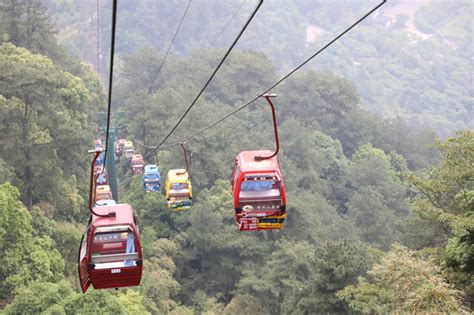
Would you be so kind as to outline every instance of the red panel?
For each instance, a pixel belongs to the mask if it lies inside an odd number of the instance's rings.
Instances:
[[[286,209],[286,195],[284,182],[276,156],[267,160],[259,161],[255,161],[254,157],[258,155],[266,155],[271,154],[271,151],[264,150],[262,151],[243,151],[236,157],[234,168],[232,175],[232,188],[235,214],[237,223],[240,230],[257,230],[280,229],[282,223],[276,224],[259,224],[259,218],[266,218],[277,215],[278,220],[286,218],[281,214],[284,214]],[[251,177],[268,176],[275,177],[280,180],[279,187],[280,193],[278,197],[261,196],[257,197],[242,199],[239,198],[240,194],[241,185],[245,177]],[[250,205],[254,209],[246,212],[242,209],[246,205]],[[278,188],[274,185],[273,189]]]
[[[80,285],[83,293],[85,293],[88,289],[91,284],[91,281],[88,266],[87,256],[81,257],[81,250],[84,238],[83,234],[80,244],[78,256],[78,269]]]
[[[90,237],[88,238],[87,251],[83,249],[82,258],[79,252],[79,259],[83,260],[78,262],[80,282],[83,292],[86,292],[91,283],[95,289],[116,288],[121,287],[135,286],[140,285],[143,267],[142,264],[143,255],[140,241],[133,214],[133,210],[129,204],[120,204],[116,205],[104,206],[95,208],[97,212],[107,213],[114,212],[116,216],[108,217],[98,217],[93,215],[90,229]],[[126,249],[126,240],[122,239],[96,239],[94,242],[97,227],[102,226],[113,226],[116,225],[130,225],[135,238],[135,248],[138,253],[138,258],[140,261],[140,266],[125,266],[113,268],[95,269],[90,267],[91,257],[92,253],[113,254],[118,254],[123,253]],[[102,234],[108,233],[98,233],[97,235]]]
[[[142,271],[142,266],[136,266],[132,267],[126,267],[106,269],[94,269],[90,271],[90,276],[92,284],[94,289],[98,289],[115,288],[122,287],[135,286],[139,285],[141,281]]]

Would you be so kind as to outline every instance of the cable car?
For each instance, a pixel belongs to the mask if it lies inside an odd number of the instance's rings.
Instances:
[[[120,145],[119,143],[115,145],[115,155],[119,157],[119,158],[121,157],[123,153],[121,147],[120,149]]]
[[[190,181],[188,172],[184,169],[176,169],[170,170],[167,174],[165,192],[167,200],[168,208],[174,210],[186,210],[191,208],[192,204],[192,186]]]
[[[96,186],[107,185],[108,185],[108,177],[106,171],[104,171],[96,175]]]
[[[105,160],[105,154],[102,152],[95,161],[94,164],[94,174],[97,175],[101,173],[103,173]],[[94,150],[101,150],[101,148],[97,148]]]
[[[118,147],[121,153],[124,153],[125,149],[125,145],[126,141],[125,139],[119,139],[118,142]]]
[[[134,175],[139,174],[143,174],[144,172],[144,160],[141,154],[134,154],[132,157],[131,162],[132,174]]]
[[[187,155],[184,143],[180,143],[184,156],[186,165],[186,169],[174,169],[169,171],[166,178],[165,185],[165,193],[167,200],[168,208],[174,210],[186,210],[191,208],[192,204],[192,187],[188,172],[189,168]]]
[[[96,206],[101,206],[114,205],[116,204],[115,200],[111,199],[112,200],[100,200],[95,203]]]
[[[124,148],[124,154],[127,159],[130,160],[132,159],[134,153],[134,149],[133,144],[131,141],[125,141]]]
[[[94,148],[97,149],[102,149],[102,143],[100,139],[96,139],[95,141]]]
[[[284,183],[276,156],[268,160],[255,161],[255,157],[259,156],[272,154],[272,151],[266,150],[260,151],[246,151],[242,152],[236,157],[232,177],[232,188],[234,199],[234,208],[237,222],[239,226],[240,230],[256,230],[279,229],[281,228],[286,216],[286,196]]]
[[[161,187],[160,182],[161,178],[158,166],[153,164],[154,165],[150,164],[145,166],[144,170],[144,174],[143,178],[144,182],[144,191],[147,192],[159,192]]]
[[[286,194],[283,178],[277,158],[279,147],[278,132],[274,105],[269,98],[277,96],[274,94],[266,94],[262,95],[270,105],[272,112],[276,148],[275,152],[267,150],[251,151],[244,151],[239,153],[236,158],[234,164],[231,181],[233,197],[233,205],[238,226],[241,231],[281,229],[286,216]]]
[[[99,185],[101,186],[96,186],[95,195],[95,200],[96,202],[100,200],[108,200],[113,199],[111,189],[109,185]]]
[[[100,289],[136,286],[140,284],[143,270],[143,256],[136,219],[134,212],[131,206],[127,204],[119,204],[117,205],[106,205],[93,208],[89,226],[82,238],[78,256],[78,270],[81,289],[84,294],[92,283],[93,289]]]

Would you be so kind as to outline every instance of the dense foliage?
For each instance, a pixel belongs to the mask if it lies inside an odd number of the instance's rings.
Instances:
[[[303,70],[275,90],[281,149],[279,158],[285,178],[288,197],[288,218],[282,231],[242,233],[235,227],[229,179],[233,159],[239,151],[274,147],[270,110],[262,99],[187,143],[196,202],[190,211],[179,213],[169,212],[163,195],[144,192],[141,176],[131,176],[127,162],[118,163],[119,199],[132,205],[138,217],[145,260],[141,286],[127,289],[80,292],[77,277],[77,252],[86,221],[88,150],[92,145],[97,125],[95,113],[104,107],[104,97],[92,68],[79,62],[59,47],[45,9],[39,0],[1,0],[0,11],[0,219],[0,307],[5,314],[74,314],[78,313],[143,314],[195,314],[454,313],[467,312],[472,305],[473,288],[474,132],[466,130],[439,141],[430,130],[412,127],[403,117],[382,119],[364,109],[364,102],[372,107],[388,105],[377,92],[360,96],[361,85],[327,71]],[[154,48],[164,40],[151,20],[164,29],[174,29],[165,19],[155,19],[154,2],[122,2],[121,12],[127,12],[122,25],[133,25],[121,35],[114,98],[115,109],[123,111],[126,128],[118,134],[133,140],[137,151],[148,154],[150,145],[157,144],[187,106],[224,53],[222,49],[189,49],[181,39],[175,46],[182,56],[170,58],[159,74],[157,70],[164,55]],[[261,91],[279,78],[277,65],[294,63],[288,51],[273,53],[280,43],[273,43],[265,53],[242,49],[235,51],[169,142],[174,142],[221,117]],[[198,15],[190,17],[189,25],[200,24],[200,28],[184,30],[183,35],[202,34],[193,39],[197,47],[210,39],[205,30],[225,24],[220,20],[212,21],[203,5]],[[77,23],[88,2],[46,1],[62,24],[70,12],[80,13],[71,17]],[[155,157],[163,173],[184,164],[179,146],[161,149]],[[298,11],[294,3],[275,7],[282,11],[258,25],[258,29],[271,28],[278,16],[291,20]],[[384,46],[388,40],[376,39],[376,21],[359,32],[357,42]],[[321,19],[322,28],[340,22],[323,0],[322,7]],[[304,25],[280,23],[292,32],[278,31],[297,43],[299,38],[287,34],[304,32]],[[358,16],[357,4],[346,9],[341,21]],[[169,0],[160,14],[170,15],[175,11]],[[133,10],[144,16],[141,24],[134,24]],[[373,79],[399,79],[386,75],[382,70]],[[390,29],[387,38],[401,35],[401,29]],[[426,25],[442,23],[419,15]],[[406,86],[383,92],[394,96]],[[304,8],[314,2],[294,1]],[[448,100],[459,99],[453,94],[445,93]],[[421,61],[412,71],[424,69]],[[346,77],[360,76],[357,70]],[[226,4],[230,13],[236,6]],[[146,162],[155,163],[154,154]],[[81,57],[87,58],[86,46]]]
[[[444,137],[459,129],[474,128],[473,96],[471,92],[472,54],[474,29],[471,22],[474,5],[472,1],[433,0],[428,3],[424,1],[388,1],[378,12],[358,26],[357,31],[348,34],[307,67],[319,70],[326,70],[351,79],[362,99],[361,106],[385,118],[402,117],[412,128],[429,127]],[[352,0],[348,1],[304,0],[274,0],[264,4],[239,44],[241,48],[262,51],[278,68],[280,74],[299,63],[317,50],[362,16],[379,1]],[[146,1],[123,0],[119,6],[119,34],[117,50],[122,53],[131,53],[142,47],[151,47],[162,52],[166,51],[188,1],[172,2],[166,0]],[[188,55],[196,48],[212,47],[219,48],[227,47],[250,13],[256,1],[229,1],[209,1],[205,6],[193,3],[173,46],[171,54],[179,56]],[[74,52],[91,63],[96,65],[96,1],[45,0],[60,28],[59,40]],[[109,52],[110,4],[104,1],[100,7],[101,53],[105,57]],[[102,77],[106,78],[107,59],[101,58]]]

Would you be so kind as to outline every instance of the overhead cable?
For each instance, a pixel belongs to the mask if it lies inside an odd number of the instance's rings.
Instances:
[[[210,83],[214,77],[237,43],[261,6],[264,0],[260,0],[258,4],[237,36],[211,75],[193,101],[182,115],[178,121],[175,125],[166,136],[148,155],[152,154],[160,147],[161,147],[181,123],[186,116],[199,99]]]
[[[220,37],[225,31],[228,26],[229,26],[231,22],[242,8],[243,6],[246,2],[246,0],[243,0],[241,4],[233,14],[221,30],[219,34],[215,37],[210,46],[213,47],[214,45]]]
[[[112,98],[113,73],[114,67],[115,42],[116,31],[117,9],[117,0],[113,0],[112,17],[111,43],[111,53],[110,60],[108,92],[107,120],[106,135],[106,143],[105,147],[104,166],[107,160],[108,150],[109,132],[111,116]]]
[[[177,36],[180,30],[184,20],[186,16],[192,1],[193,0],[189,0],[187,6],[183,15],[181,18],[177,28],[174,34],[163,59],[156,73],[155,81],[160,72],[174,43]]]
[[[285,80],[330,46],[353,28],[364,20],[384,4],[385,4],[387,0],[384,0],[349,27],[328,43],[307,59],[265,90],[253,98],[230,113],[211,124],[187,137],[180,141],[166,146],[177,145],[186,142],[192,139],[213,127],[240,111],[254,102],[258,99],[263,95],[267,93]],[[164,141],[156,147],[157,148],[161,147]]]

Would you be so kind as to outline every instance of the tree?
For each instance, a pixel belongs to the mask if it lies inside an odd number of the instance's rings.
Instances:
[[[315,253],[315,275],[313,281],[303,294],[303,298],[296,304],[296,309],[307,314],[316,313],[347,313],[349,310],[347,304],[337,299],[336,293],[348,285],[355,283],[358,277],[365,274],[371,262],[367,249],[363,244],[345,240],[338,241],[327,241],[317,247]]]
[[[180,285],[173,277],[176,266],[172,258],[179,249],[172,241],[165,239],[159,239],[152,244],[153,256],[148,258],[145,262],[145,273],[143,277],[141,290],[144,298],[144,304],[149,311],[154,314],[161,313],[165,314],[178,307],[177,303],[171,298],[180,291]]]
[[[48,55],[59,48],[55,40],[55,27],[48,16],[46,7],[38,0],[5,0],[0,5],[0,24],[2,32],[0,39],[0,43],[9,42],[16,46],[26,48],[34,53]]]
[[[55,222],[52,233],[52,237],[57,245],[57,249],[61,254],[65,261],[66,265],[64,272],[65,276],[76,279],[77,273],[77,260],[78,250],[84,228],[79,228],[79,226],[75,224],[64,222]]]
[[[474,190],[473,186],[474,178],[474,132],[470,131],[457,132],[456,137],[450,137],[445,142],[437,141],[434,146],[439,149],[443,158],[441,163],[419,174],[411,174],[410,181],[421,193],[414,201],[413,210],[423,219],[434,223],[443,228],[448,238],[443,257],[444,262],[454,272],[452,280],[467,292],[471,298],[474,293],[474,247],[473,243],[474,235]],[[462,275],[455,275],[459,271]]]
[[[3,253],[0,259],[0,279],[2,284],[0,287],[0,298],[4,298],[9,296],[13,293],[15,289],[25,286],[34,281],[54,282],[63,279],[64,262],[60,254],[55,248],[55,243],[49,236],[33,236],[33,230],[31,222],[31,216],[18,199],[20,194],[17,189],[8,183],[0,186],[0,249]]]
[[[401,174],[393,165],[401,164],[402,169],[406,168],[403,157],[400,161],[400,155],[388,156],[382,150],[375,148],[368,144],[360,147],[354,154],[347,174],[348,186],[352,191],[346,205],[348,210],[346,214],[353,225],[357,227],[362,240],[379,247],[386,247],[400,238],[398,226],[408,214],[408,205],[406,201],[406,195],[407,191],[400,178]]]
[[[25,49],[16,47],[10,44],[0,45],[0,91],[0,109],[2,120],[1,132],[6,144],[0,149],[0,153],[8,159],[15,171],[13,183],[23,188],[23,197],[28,209],[32,209],[34,201],[44,200],[61,207],[63,211],[77,212],[82,201],[75,187],[75,180],[70,171],[65,168],[69,167],[78,170],[75,165],[83,164],[76,160],[71,160],[62,170],[57,162],[57,156],[68,156],[66,152],[71,152],[70,156],[75,156],[77,148],[85,144],[91,136],[82,130],[87,126],[86,116],[82,107],[88,100],[87,91],[81,79],[59,69],[46,57],[32,54]],[[63,179],[63,175],[68,175],[67,180]]]
[[[41,313],[52,314],[65,314],[65,310],[61,305],[67,297],[74,294],[73,291],[65,281],[56,283],[46,282],[38,282],[24,288],[19,289],[13,301],[4,309],[4,314],[37,314]]]
[[[297,242],[282,241],[276,244],[276,249],[268,258],[264,264],[245,264],[243,271],[243,275],[238,285],[238,291],[241,297],[248,294],[257,298],[260,302],[264,304],[265,313],[277,314],[288,313],[295,309],[307,290],[311,282],[314,281],[315,273],[313,267],[316,251],[314,246],[305,241]]]
[[[79,293],[71,294],[61,303],[64,310],[67,315],[80,313],[85,314],[94,314],[98,313],[111,314],[123,314],[127,313],[127,309],[121,302],[119,297],[108,291],[100,290],[90,290],[85,294]]]
[[[383,257],[381,261],[372,267],[368,279],[360,278],[358,284],[349,286],[337,293],[338,298],[346,302],[354,310],[365,314],[378,313],[425,313],[429,314],[440,313],[455,313],[462,312],[463,308],[460,302],[462,293],[452,288],[442,277],[440,268],[430,261],[417,257],[416,253],[396,243],[392,248],[390,252]]]
[[[57,29],[46,7],[41,0],[5,0],[0,3],[0,44],[10,43],[18,47],[26,48],[33,53],[47,56],[62,68],[70,72],[81,64],[69,55],[64,48],[56,42]]]
[[[11,288],[4,285],[6,280],[16,268],[20,260],[29,238],[31,234],[30,215],[18,200],[19,194],[18,190],[8,183],[0,186],[0,249],[3,254],[0,257],[0,281],[2,284],[0,294],[1,297],[5,297]]]
[[[120,302],[126,309],[128,314],[141,314],[148,315],[151,313],[146,310],[146,308],[144,304],[144,298],[140,293],[139,291],[135,290],[127,289],[124,294],[117,295]]]

